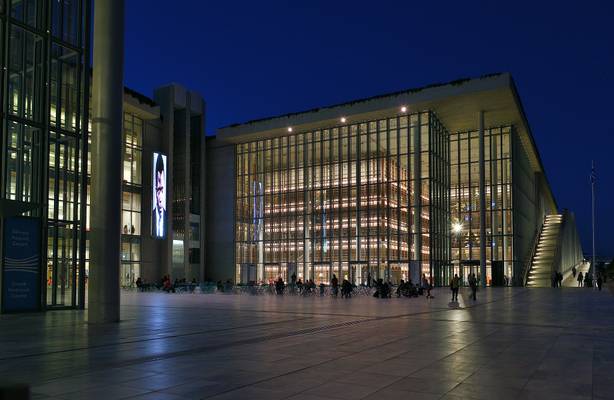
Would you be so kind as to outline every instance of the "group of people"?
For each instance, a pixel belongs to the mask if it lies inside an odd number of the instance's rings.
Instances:
[[[426,299],[429,299],[435,297],[430,294],[433,286],[432,278],[428,279],[425,274],[423,274],[419,284],[415,284],[414,285],[410,277],[407,281],[402,280],[397,288],[396,293],[397,297],[416,297],[424,295],[426,292]]]
[[[450,280],[449,286],[452,293],[452,297],[451,302],[458,302],[458,295],[460,287],[461,282],[461,278],[456,273]],[[468,277],[468,282],[471,292],[470,300],[476,301],[477,299],[478,280],[475,273],[471,272]]]
[[[341,298],[350,298],[354,290],[354,285],[348,280],[345,278],[339,286],[339,280],[334,273],[330,281],[331,293],[332,297],[338,297],[339,291],[341,291]],[[307,295],[313,294],[317,287],[313,279],[309,279],[304,284],[300,278],[297,280],[295,275],[293,274],[291,278],[290,289],[292,291],[297,290],[298,294]],[[276,282],[276,290],[277,294],[283,294],[284,285],[282,287],[283,281],[280,276]],[[323,296],[325,292],[326,286],[323,281],[318,285],[320,296]]]
[[[578,287],[587,287],[589,288],[594,286],[592,275],[587,272],[583,276],[582,272],[579,272],[576,279]],[[603,275],[598,273],[597,278],[595,284],[600,292],[605,279]]]
[[[562,287],[563,275],[563,274],[557,271],[553,271],[552,273],[551,280],[551,286],[554,288],[558,287]]]
[[[278,295],[284,295],[286,286],[291,293],[297,293],[301,295],[310,295],[314,293],[319,289],[319,295],[324,296],[327,286],[323,281],[318,285],[311,279],[304,282],[293,274],[290,282],[287,286],[281,276],[270,284]],[[415,297],[427,294],[426,298],[433,298],[431,291],[434,283],[423,274],[419,284],[413,284],[410,278],[408,281],[402,280],[397,287],[396,292],[397,297]],[[342,298],[351,298],[356,287],[350,280],[344,278],[340,285],[339,280],[334,273],[329,283],[331,297],[338,297],[340,292]],[[370,288],[374,286],[373,296],[377,298],[392,298],[393,284],[381,278],[373,280],[368,276],[367,280],[363,285]]]

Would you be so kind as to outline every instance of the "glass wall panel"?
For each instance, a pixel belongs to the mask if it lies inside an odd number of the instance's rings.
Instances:
[[[409,278],[410,261],[416,258],[411,252],[413,236],[409,229],[417,219],[411,217],[413,210],[419,210],[422,229],[422,264],[413,267],[430,276],[440,274],[443,266],[449,264],[449,199],[445,189],[449,183],[449,154],[447,132],[435,116],[428,112],[410,116],[402,115],[380,120],[331,127],[319,131],[299,133],[281,138],[261,140],[236,146],[237,168],[235,257],[237,276],[248,267],[255,268],[258,281],[265,283],[284,275],[289,265],[297,268],[299,278],[328,284],[333,275],[366,285],[368,278],[390,280],[394,283]],[[419,147],[423,152],[420,174],[414,174],[413,155],[410,134],[411,129],[427,142]],[[420,179],[421,197],[414,196],[412,179]]]
[[[460,274],[466,285],[468,276],[473,271],[479,279],[480,237],[480,202],[479,179],[479,138],[477,130],[469,132],[461,132],[450,135],[451,160],[450,187],[452,223],[451,227],[452,235],[453,271]],[[511,177],[509,173],[511,166],[509,147],[511,126],[484,129],[485,190],[486,216],[485,224],[486,234],[486,249],[487,285],[492,283],[492,268],[503,268],[505,284],[512,284],[514,254],[510,251],[512,242],[511,206]]]
[[[42,219],[42,240],[47,243],[47,251],[41,263],[46,267],[46,283],[41,297],[47,307],[66,307],[83,306],[86,277],[83,270],[85,254],[81,253],[80,242],[85,239],[82,232],[85,215],[81,215],[80,205],[84,198],[83,145],[87,126],[82,121],[89,100],[86,92],[84,71],[88,71],[84,33],[90,31],[85,15],[85,6],[88,2],[81,0],[21,0],[0,2],[0,65],[0,73],[3,84],[0,95],[2,107],[0,111],[2,140],[0,198],[30,203],[33,209],[23,214]]]

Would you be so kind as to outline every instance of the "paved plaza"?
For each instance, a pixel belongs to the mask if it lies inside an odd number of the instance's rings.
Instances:
[[[33,399],[281,399],[304,400],[345,399],[614,399],[614,297],[606,291],[598,292],[588,289],[549,289],[495,288],[478,291],[478,302],[471,303],[467,292],[462,292],[458,309],[449,307],[449,290],[437,289],[434,299],[378,299],[366,296],[349,299],[321,297],[177,294],[123,292],[122,297],[122,323],[110,325],[87,325],[84,311],[60,311],[41,314],[0,316],[0,382],[29,383]]]

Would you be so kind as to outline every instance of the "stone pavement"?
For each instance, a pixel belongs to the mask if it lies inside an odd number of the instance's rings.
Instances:
[[[478,302],[471,303],[467,292],[461,292],[460,308],[449,308],[449,289],[435,289],[435,299],[377,299],[363,296],[349,299],[224,295],[137,293],[127,292],[122,295],[122,323],[110,325],[87,325],[83,311],[58,311],[41,314],[0,316],[0,383],[17,382],[30,384],[33,399],[280,399],[303,400],[343,399],[614,399],[614,297],[607,292],[570,288],[554,289],[495,288],[478,291]]]

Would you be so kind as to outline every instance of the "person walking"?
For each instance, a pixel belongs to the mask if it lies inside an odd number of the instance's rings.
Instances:
[[[458,300],[458,296],[460,281],[458,274],[455,274],[453,278],[451,278],[450,282],[450,286],[452,293],[452,302],[457,302]]]
[[[471,298],[474,302],[475,301],[477,300],[476,296],[477,290],[477,281],[476,277],[474,273],[471,273],[469,277],[469,285],[471,289]]]
[[[592,283],[590,278],[590,274],[587,272],[584,276],[584,287],[592,287]]]
[[[426,299],[428,299],[432,297],[430,291],[431,293],[431,286],[429,281],[425,274],[423,272],[422,279],[422,285],[423,291],[426,291]]]
[[[583,276],[582,272],[579,272],[578,275],[577,279],[578,285],[578,287],[582,287],[583,281]]]
[[[599,291],[603,290],[602,289],[602,287],[603,281],[602,276],[603,275],[599,274],[596,283]]]
[[[337,297],[338,293],[338,280],[335,274],[333,274],[331,281],[332,291],[332,295],[335,297]]]
[[[573,266],[572,269],[572,273],[574,278],[576,277],[577,271],[575,266]]]

